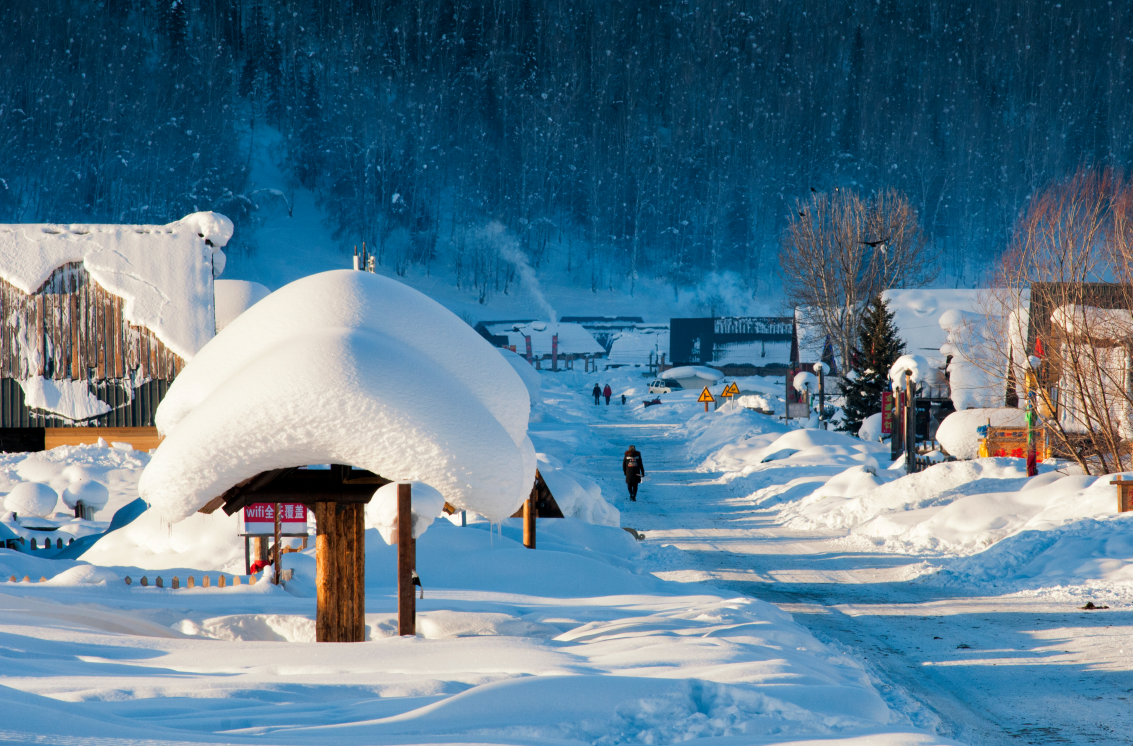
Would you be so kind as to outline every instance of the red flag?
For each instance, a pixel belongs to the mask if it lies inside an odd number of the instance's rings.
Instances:
[[[1045,352],[1041,340],[1041,338],[1037,338],[1034,353],[1035,356],[1040,358],[1045,356]]]

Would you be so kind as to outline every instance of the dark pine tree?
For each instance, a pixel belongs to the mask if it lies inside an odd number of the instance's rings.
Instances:
[[[880,296],[874,296],[870,301],[858,329],[858,342],[852,356],[850,368],[854,375],[848,376],[842,385],[845,398],[844,419],[839,426],[840,430],[856,433],[866,417],[881,411],[881,395],[888,387],[888,373],[891,367],[904,352],[904,344],[899,337],[893,314]]]

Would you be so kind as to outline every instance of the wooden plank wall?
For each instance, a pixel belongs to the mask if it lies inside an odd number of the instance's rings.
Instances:
[[[40,290],[29,296],[0,279],[0,316],[4,324],[0,336],[0,378],[23,380],[39,375],[45,378],[100,381],[109,379],[120,380],[139,370],[143,379],[172,381],[185,363],[174,354],[149,330],[133,325],[123,319],[123,300],[109,293],[93,282],[81,264],[68,264],[56,270]]]
[[[128,323],[123,317],[123,300],[111,294],[93,282],[81,264],[69,264],[57,269],[37,292],[29,296],[0,279],[0,427],[67,427],[76,425],[56,416],[28,410],[18,381],[40,376],[51,379],[87,381],[91,392],[114,408],[106,415],[76,424],[110,427],[153,426],[153,414],[175,376],[184,367],[184,361],[169,350],[151,331]],[[133,381],[143,382],[136,389]]]

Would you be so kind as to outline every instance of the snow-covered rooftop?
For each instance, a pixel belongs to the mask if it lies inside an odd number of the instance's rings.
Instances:
[[[491,334],[508,337],[508,345],[513,345],[519,354],[526,354],[525,336],[530,336],[532,341],[532,354],[536,356],[552,355],[552,336],[558,335],[558,354],[600,355],[605,354],[605,350],[583,326],[574,323],[533,321],[535,322],[504,322],[485,325]]]
[[[228,488],[265,470],[306,464],[343,463],[370,470],[392,479],[424,482],[439,490],[451,504],[498,520],[510,515],[528,494],[534,480],[535,452],[526,434],[531,404],[525,384],[504,358],[464,322],[427,296],[394,280],[366,272],[339,270],[306,277],[273,293],[236,318],[187,365],[171,387],[155,418],[165,438],[140,480],[140,495],[172,523],[187,517]]]
[[[110,293],[123,299],[123,314],[128,322],[152,331],[172,352],[186,360],[193,357],[215,334],[213,278],[223,271],[225,256],[221,250],[232,236],[233,225],[226,216],[208,212],[192,214],[168,225],[94,225],[16,224],[0,225],[0,278],[26,294],[35,293],[58,268],[71,263],[81,263],[94,282]]]
[[[894,321],[909,353],[927,355],[934,358],[941,358],[940,349],[948,340],[948,332],[940,325],[940,319],[946,312],[954,310],[965,313],[982,313],[981,296],[988,291],[979,289],[891,289],[883,292],[882,297],[894,315]]]

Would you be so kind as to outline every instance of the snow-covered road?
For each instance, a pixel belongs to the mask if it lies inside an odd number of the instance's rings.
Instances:
[[[998,596],[970,596],[914,580],[923,558],[857,549],[841,540],[846,530],[796,531],[778,525],[772,512],[749,499],[750,487],[698,470],[689,455],[684,416],[640,422],[640,410],[594,407],[595,429],[616,446],[636,445],[643,453],[648,475],[635,504],[628,501],[621,481],[619,451],[592,467],[608,496],[623,495],[616,505],[623,513],[623,524],[644,531],[647,544],[671,544],[685,551],[686,567],[657,572],[664,578],[691,582],[706,580],[781,606],[823,640],[848,652],[867,666],[891,707],[904,711],[918,726],[972,744],[1133,743],[1133,611],[1080,611],[1081,598],[1024,592]]]

